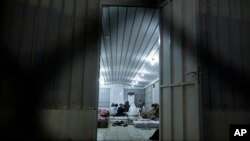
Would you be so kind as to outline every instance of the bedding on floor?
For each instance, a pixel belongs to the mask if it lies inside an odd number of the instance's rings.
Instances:
[[[109,121],[128,121],[128,117],[126,116],[110,116],[109,119]]]
[[[140,120],[135,120],[133,121],[133,125],[137,128],[159,128],[159,119],[158,121],[147,119],[142,119]]]

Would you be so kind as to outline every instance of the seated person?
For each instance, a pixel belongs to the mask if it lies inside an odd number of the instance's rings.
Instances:
[[[149,119],[154,120],[158,120],[159,116],[159,106],[156,102],[154,105],[154,109],[152,113],[152,114],[149,115]]]
[[[116,116],[125,116],[126,115],[125,112],[124,105],[123,104],[119,104],[119,105]]]
[[[140,110],[140,114],[143,118],[144,115],[147,115],[148,111],[148,109],[145,105],[145,103]]]
[[[110,109],[110,114],[111,116],[115,116],[117,114],[117,110],[118,104],[116,104],[112,103]]]
[[[148,113],[142,116],[143,118],[147,118],[153,120],[157,120],[159,117],[159,105],[156,103],[151,105],[151,109],[147,112]]]
[[[127,113],[127,115],[132,116],[138,115],[138,109],[137,111],[138,108],[134,105],[136,104],[131,104],[131,105]]]
[[[141,110],[145,104],[144,105],[144,101],[143,103],[141,99],[140,98],[137,106],[137,108],[138,106]]]
[[[124,106],[125,112],[128,112],[129,108],[130,108],[129,101],[126,101]]]

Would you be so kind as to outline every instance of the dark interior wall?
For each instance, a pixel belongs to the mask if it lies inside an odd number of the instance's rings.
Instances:
[[[99,0],[6,0],[1,2],[1,34],[0,63],[1,67],[0,74],[0,100],[1,116],[0,123],[1,125],[0,132],[5,134],[6,137],[18,137],[27,136],[31,138],[40,134],[39,129],[38,116],[37,109],[54,109],[63,110],[90,109],[95,110],[98,102],[97,95],[99,89],[96,89],[98,76],[99,62],[98,38],[99,36]]]
[[[40,95],[44,99],[40,101],[38,106],[41,106],[42,108],[69,108],[70,105],[81,105],[82,101],[80,100],[83,91],[81,90],[83,85],[82,78],[83,78],[84,53],[85,49],[84,36],[85,18],[84,13],[86,12],[85,6],[86,6],[86,1],[71,1],[71,0],[30,0],[9,1],[6,7],[6,11],[4,12],[6,14],[6,19],[3,20],[5,22],[3,35],[4,51],[8,62],[13,61],[7,64],[11,65],[16,68],[14,70],[9,70],[16,74],[14,77],[9,71],[5,71],[10,78],[17,79],[18,77],[23,77],[18,79],[21,82],[17,84],[19,88],[17,89],[20,92],[20,95],[23,95],[23,93],[29,93],[33,95],[36,93],[36,97]],[[24,101],[22,99],[18,99],[18,101],[14,102],[18,104],[19,102]],[[27,91],[20,91],[18,89],[27,89]],[[42,87],[38,90],[37,87]],[[35,88],[31,90],[28,89]]]
[[[201,64],[201,88],[203,108],[203,124],[204,140],[229,140],[229,124],[245,124],[250,122],[250,97],[249,93],[250,63],[250,59],[249,55],[250,51],[250,43],[249,39],[250,35],[250,13],[249,9],[250,5],[250,0],[200,0],[200,29],[201,37],[200,35],[201,42],[200,46]]]
[[[249,50],[250,44],[249,40],[250,32],[250,12],[248,9],[250,2],[246,0],[237,0],[239,1],[225,0],[222,1],[218,0],[207,1],[203,0],[201,11],[201,17],[202,51],[204,56],[202,60],[202,75],[203,80],[204,108],[209,109],[250,109],[249,97],[246,92],[248,84],[250,67],[249,55],[250,49]]]

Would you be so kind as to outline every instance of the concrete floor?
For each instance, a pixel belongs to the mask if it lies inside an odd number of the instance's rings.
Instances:
[[[121,141],[149,141],[149,137],[151,137],[155,131],[157,129],[147,129],[135,128],[134,125],[128,125],[127,127],[119,126],[112,126],[111,123],[110,123],[108,128],[98,128],[97,131],[97,140],[100,141],[112,141],[112,140],[116,141],[120,140]]]

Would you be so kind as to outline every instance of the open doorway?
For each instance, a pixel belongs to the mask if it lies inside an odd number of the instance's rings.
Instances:
[[[159,44],[158,52],[159,56],[159,75],[158,79],[148,85],[152,87],[154,86],[159,89],[159,113],[160,119],[159,134],[160,140],[202,140],[201,133],[201,98],[199,90],[200,82],[199,84],[198,47],[199,39],[198,20],[199,22],[198,13],[198,1],[194,0],[186,1],[171,1],[167,0],[154,5],[155,10],[159,11],[159,35],[156,37],[155,44]],[[131,68],[126,64],[120,71],[126,71],[128,67],[133,75],[123,81],[127,81],[119,84],[119,79],[114,83],[118,83],[113,87],[118,88],[122,85],[123,89],[121,93],[125,94],[124,87],[131,87],[135,88],[140,87],[140,83],[132,80],[138,77],[137,76],[138,70]],[[133,6],[129,8],[141,9],[137,7],[143,6],[150,4],[142,1],[133,3],[125,2],[120,1],[116,3],[115,1],[109,2],[100,5],[104,7],[111,4],[113,6]],[[113,38],[108,34],[102,31],[102,35],[104,35],[100,42],[104,43],[104,39],[111,40],[107,43],[111,45],[113,43],[119,46],[118,38],[121,37],[117,32]],[[107,62],[108,65],[113,66],[113,68],[105,68],[100,71],[100,76],[105,73],[108,74],[105,69],[117,69],[113,64],[124,55],[129,53],[122,53],[115,57],[111,55],[107,56],[113,61]],[[108,79],[116,78],[117,74],[116,71],[110,71]],[[116,15],[109,16],[109,19],[113,19],[116,24],[122,21],[118,19],[114,20],[115,17],[122,13],[120,12]],[[104,78],[100,77],[100,83],[103,84],[110,82]],[[133,62],[137,61],[137,58],[132,56],[127,57]],[[135,36],[131,39],[137,41],[141,36]],[[119,27],[108,23],[109,27],[115,28]],[[111,47],[110,52],[117,52],[117,48],[113,49]],[[147,92],[146,86],[143,86],[145,96]],[[134,32],[140,29],[140,27],[131,30]],[[133,49],[130,53],[132,54],[137,51]],[[152,97],[145,97],[144,99],[152,99]],[[125,43],[130,42],[127,39]],[[100,59],[101,65],[103,60]],[[131,47],[135,47],[133,43]],[[129,32],[129,30],[125,30],[124,31]],[[151,6],[154,3],[150,3]],[[134,19],[139,20],[136,17]],[[127,98],[125,95],[124,99]]]
[[[160,41],[159,18],[159,9],[152,8],[134,7],[106,6],[102,6],[102,24],[100,64],[99,93],[98,116],[97,140],[148,140],[159,127],[160,126],[159,115],[159,99],[160,95],[159,88],[159,55]],[[119,112],[122,107],[124,107],[123,115]]]

